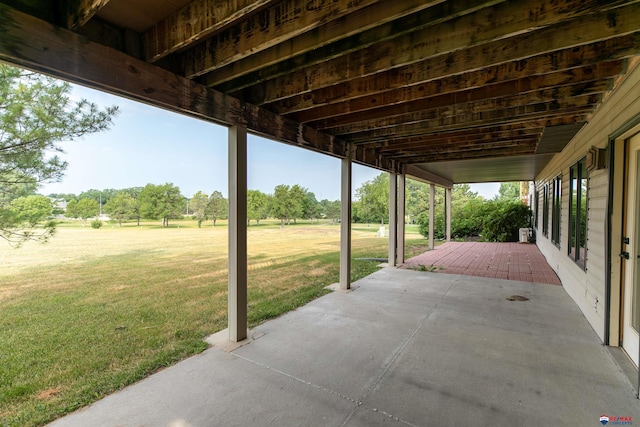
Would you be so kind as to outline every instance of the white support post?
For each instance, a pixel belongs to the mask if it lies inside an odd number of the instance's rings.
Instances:
[[[228,268],[228,321],[229,341],[238,342],[247,338],[247,288],[248,284],[247,263],[247,131],[245,127],[234,126],[229,129],[229,213],[228,230],[229,238],[228,249],[229,253]]]
[[[351,279],[350,275],[351,265],[351,212],[352,202],[351,198],[352,176],[352,169],[351,156],[350,155],[342,159],[341,170],[341,228],[340,251],[340,289],[345,290],[351,289],[350,283]]]
[[[396,266],[397,252],[397,204],[398,200],[397,193],[397,174],[392,172],[389,175],[389,211],[388,256],[388,266],[392,267]]]
[[[406,194],[406,177],[404,173],[398,176],[398,188],[397,207],[398,205],[397,214],[397,264],[400,265],[404,263],[405,235],[405,216]]]
[[[429,249],[432,250],[434,249],[434,226],[435,194],[435,188],[434,184],[430,184],[430,188],[429,211]]]
[[[449,242],[451,241],[451,216],[452,194],[452,188],[446,188],[445,193],[445,199],[446,221],[446,241]]]

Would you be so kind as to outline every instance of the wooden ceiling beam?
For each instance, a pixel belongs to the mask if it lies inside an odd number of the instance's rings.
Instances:
[[[407,164],[414,164],[438,162],[488,158],[530,155],[535,154],[535,146],[525,146],[499,148],[488,150],[484,149],[474,150],[467,150],[458,152],[444,153],[440,153],[404,160],[401,162]]]
[[[111,0],[64,0],[59,2],[60,15],[62,23],[67,29],[76,30],[84,25],[103,7]]]
[[[537,75],[456,91],[457,84],[449,81],[454,80],[452,77],[424,84],[363,97],[338,104],[331,104],[287,116],[299,122],[315,122],[321,120],[326,124],[339,125],[414,111],[465,102],[489,99],[548,88],[605,80],[620,74],[624,71],[624,60],[617,60],[579,68],[541,75]],[[459,81],[459,75],[454,79]]]
[[[376,43],[397,37],[403,34],[475,11],[483,7],[506,0],[459,0],[454,2],[439,0],[435,1],[413,0],[384,0],[365,9],[361,9],[347,16],[337,19],[269,49],[256,53],[227,65],[216,69],[201,77],[200,82],[223,91],[233,92],[263,80],[276,77],[310,65],[317,64]],[[224,84],[231,81],[229,85]]]
[[[390,152],[384,153],[385,156],[391,159],[402,162],[407,161],[411,161],[412,158],[421,158],[427,156],[436,155],[446,153],[457,153],[470,151],[487,150],[491,150],[503,148],[518,148],[525,147],[529,148],[537,146],[538,140],[534,139],[525,139],[521,140],[513,140],[490,143],[486,143],[467,146],[435,147],[422,150]]]
[[[183,7],[149,29],[142,35],[144,43],[144,56],[147,61],[154,62],[170,54],[185,48],[191,44],[210,36],[227,28],[241,19],[247,18],[275,2],[277,0],[233,0],[229,1],[207,0],[192,0]]]
[[[184,74],[187,78],[194,78],[241,59],[279,44],[336,19],[343,17],[358,10],[374,4],[381,0],[361,0],[357,1],[343,0],[312,2],[305,0],[282,0],[255,14],[242,19],[234,26],[210,37],[202,43],[195,45],[182,55]]]
[[[535,30],[533,26],[538,23],[527,20],[504,27],[477,25],[476,32],[467,33],[449,21],[442,24],[446,28],[428,28],[424,34],[420,31],[400,38],[371,46],[365,50],[352,53],[290,74],[266,81],[262,90],[248,90],[246,100],[259,104],[273,102],[354,79],[372,75],[415,62],[423,61],[427,58],[436,58],[431,79],[481,69],[506,62],[523,60],[530,57],[637,32],[638,28],[636,16],[640,16],[640,4],[635,3],[614,9],[579,17]],[[551,16],[559,22],[561,16],[557,13]],[[522,11],[527,9],[519,5],[515,9]],[[405,84],[412,83],[412,76]]]
[[[444,139],[449,138],[474,136],[478,134],[489,135],[513,135],[519,132],[526,134],[531,133],[540,133],[544,130],[545,126],[550,126],[549,122],[545,119],[539,119],[537,120],[530,120],[523,123],[507,124],[482,127],[476,127],[450,130],[442,132],[426,132],[420,136],[401,138],[393,138],[378,142],[364,142],[360,144],[364,147],[371,148],[375,148],[386,147],[395,143],[418,142],[424,139]]]
[[[625,59],[640,51],[640,32],[586,45],[538,55],[517,61],[503,63],[471,71],[464,72],[464,64],[456,61],[465,61],[462,54],[455,58],[454,64],[463,66],[450,70],[453,75],[442,75],[441,59],[430,59],[383,73],[345,82],[271,103],[260,104],[273,111],[285,115],[311,109],[327,107],[327,111],[334,107],[339,111],[344,110],[350,111],[367,102],[373,107],[381,104],[382,94],[392,91],[402,91],[398,95],[398,99],[409,99],[441,93],[442,87],[452,91],[458,91],[504,81],[517,80],[533,76],[565,71],[571,73],[573,68],[596,65],[601,61]]]
[[[471,116],[478,113],[502,111],[525,106],[537,106],[533,108],[551,109],[560,112],[564,109],[596,104],[601,100],[602,86],[595,86],[593,93],[583,87],[567,87],[547,89],[514,96],[485,100],[469,102],[422,110],[404,114],[359,122],[335,127],[327,127],[319,125],[311,127],[324,130],[336,135],[344,135],[361,132],[370,129],[381,129],[407,123],[412,123],[441,118],[460,116]]]
[[[496,147],[516,141],[539,141],[541,134],[533,135],[487,139],[480,137],[468,140],[456,140],[435,142],[429,141],[425,141],[421,144],[415,144],[407,146],[390,146],[378,149],[378,152],[385,156],[402,157],[412,156],[425,151],[442,150],[449,150],[472,148],[480,146],[491,147]]]
[[[121,52],[90,41],[80,35],[67,31],[34,17],[0,4],[0,60],[60,78],[187,115],[220,124],[246,126],[251,132],[288,144],[343,158],[347,153],[347,143],[340,139],[211,89],[141,60],[136,59]],[[361,157],[353,160],[386,170],[397,166],[373,150],[361,147],[357,152]]]
[[[542,103],[544,104],[515,107],[499,111],[487,111],[461,116],[436,116],[430,119],[414,123],[408,123],[386,128],[368,130],[340,137],[351,143],[358,144],[369,142],[380,142],[388,139],[420,136],[429,133],[445,132],[451,130],[509,124],[525,124],[530,121],[546,120],[554,124],[572,124],[577,122],[584,121],[584,117],[592,111],[596,104],[591,104],[559,110],[552,104]]]
[[[596,80],[570,84],[565,85],[551,78],[547,79],[542,75],[526,81],[484,86],[479,88],[456,93],[450,93],[432,97],[414,100],[409,102],[393,104],[369,110],[363,110],[358,112],[330,118],[318,121],[308,122],[308,124],[319,129],[330,129],[343,126],[357,126],[360,122],[364,127],[378,119],[387,119],[393,117],[404,117],[415,112],[444,107],[452,107],[466,103],[485,102],[491,105],[493,100],[505,100],[520,104],[588,94],[602,93],[611,89],[613,83],[609,76],[601,80]]]
[[[452,143],[459,141],[468,142],[472,141],[485,142],[494,140],[535,136],[539,137],[544,130],[544,126],[538,126],[530,128],[518,125],[508,125],[485,128],[477,128],[467,129],[463,131],[438,133],[402,139],[392,139],[374,143],[364,143],[360,145],[366,148],[372,148],[377,149],[382,152],[388,148],[393,150],[393,147],[405,148],[409,148],[415,145],[427,144]]]

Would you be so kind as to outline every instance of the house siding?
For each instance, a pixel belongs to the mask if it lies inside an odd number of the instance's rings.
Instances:
[[[561,280],[565,289],[582,311],[593,328],[603,341],[605,336],[605,323],[606,249],[606,221],[609,186],[609,170],[594,170],[589,173],[587,212],[587,247],[586,264],[584,270],[568,256],[569,216],[569,168],[585,156],[591,147],[608,148],[610,135],[630,122],[640,113],[640,67],[636,66],[619,86],[605,100],[589,121],[565,148],[562,152],[556,155],[536,178],[535,188],[540,191],[537,237],[536,241],[539,248]],[[552,243],[549,236],[545,237],[542,232],[542,189],[545,183],[550,183],[559,173],[562,174],[562,202],[560,242],[559,248]],[[622,206],[616,206],[614,215],[621,215]]]

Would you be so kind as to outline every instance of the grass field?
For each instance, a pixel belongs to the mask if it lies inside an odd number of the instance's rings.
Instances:
[[[55,237],[46,245],[28,243],[19,249],[0,245],[0,404],[0,426],[30,426],[41,425],[98,399],[179,360],[206,349],[205,337],[226,327],[227,261],[227,229],[225,223],[198,229],[193,221],[178,221],[166,230],[154,224],[116,226],[106,225],[102,229],[83,228],[75,224],[61,224]],[[248,240],[249,262],[249,323],[253,326],[297,307],[327,292],[324,287],[339,280],[339,226],[327,224],[297,224],[280,229],[274,222],[249,227]],[[353,258],[387,257],[387,239],[375,238],[376,226],[357,225],[353,230]],[[353,260],[352,281],[376,271],[376,262]],[[409,229],[407,246],[408,255],[423,251],[425,241]]]

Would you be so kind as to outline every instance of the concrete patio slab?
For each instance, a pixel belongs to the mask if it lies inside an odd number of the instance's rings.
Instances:
[[[348,293],[334,292],[254,329],[259,338],[229,353],[214,347],[51,424],[56,427],[83,426],[298,426],[367,426],[390,425],[421,426],[434,425],[451,426],[472,425],[523,426],[554,425],[597,426],[601,415],[632,417],[640,422],[640,404],[631,385],[562,287],[512,281],[386,268],[357,282],[359,289]],[[517,295],[527,300],[508,300]]]

